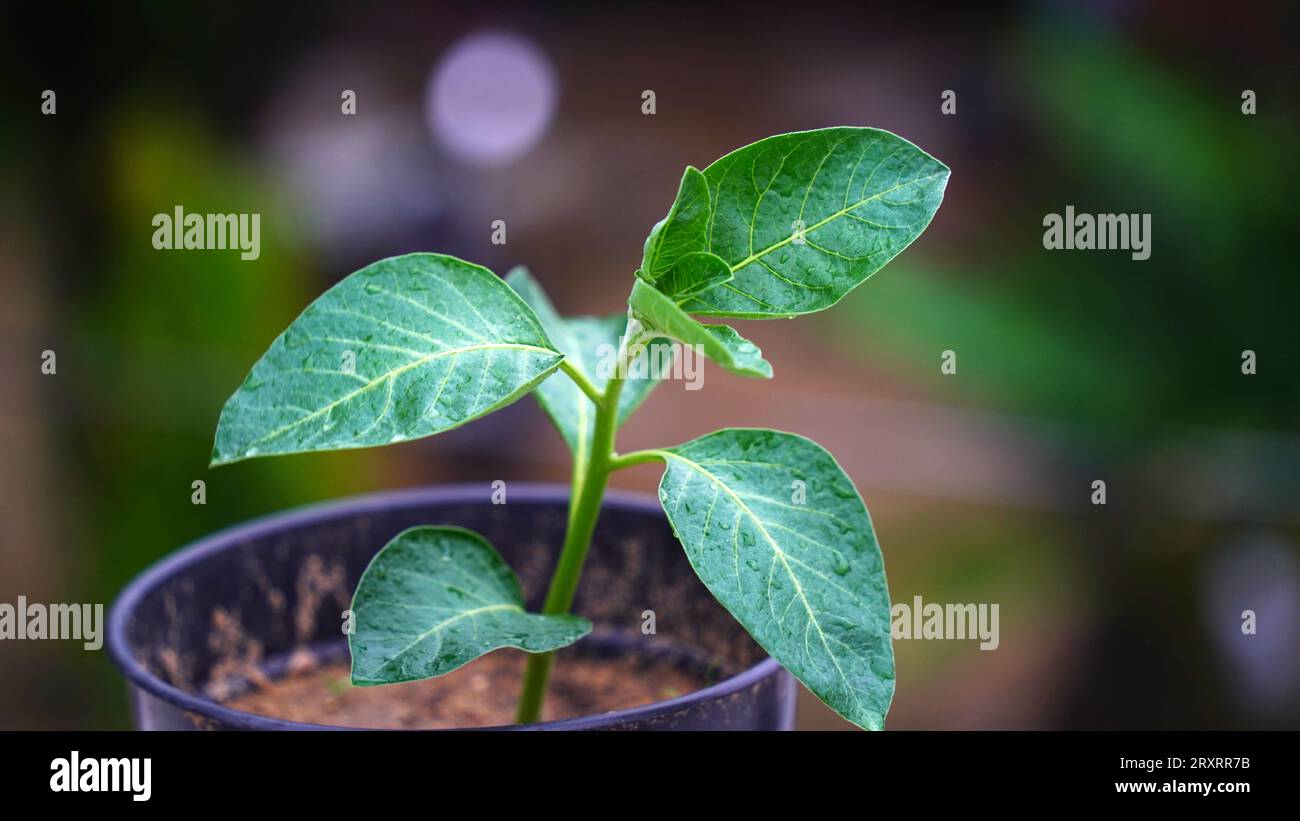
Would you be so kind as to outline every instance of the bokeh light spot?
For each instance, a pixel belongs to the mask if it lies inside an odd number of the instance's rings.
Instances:
[[[548,58],[532,41],[512,33],[495,31],[470,34],[453,44],[437,64],[429,84],[426,99],[426,113],[430,129],[444,149],[457,161],[476,166],[494,167],[510,164],[532,150],[544,135],[553,117],[558,91],[555,74]]]

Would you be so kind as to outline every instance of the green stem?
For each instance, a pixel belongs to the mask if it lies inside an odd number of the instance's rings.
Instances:
[[[668,457],[664,451],[656,449],[634,451],[620,455],[616,454],[608,461],[607,465],[610,472],[641,464],[660,461],[665,461]]]
[[[589,459],[585,472],[575,471],[567,530],[560,557],[553,575],[542,612],[546,614],[562,614],[568,612],[572,604],[600,510],[614,452],[619,397],[623,386],[622,370],[618,370],[608,382],[596,405],[597,412]],[[531,655],[528,660],[516,717],[517,723],[531,723],[539,720],[554,656],[554,652]]]
[[[561,368],[565,373],[585,395],[595,403],[599,405],[603,399],[601,391],[594,385],[582,370],[573,364],[569,359],[565,358],[561,363]]]

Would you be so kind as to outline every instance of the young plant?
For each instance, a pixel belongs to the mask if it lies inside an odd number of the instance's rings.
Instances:
[[[439,676],[499,647],[515,647],[530,652],[517,713],[519,722],[538,721],[555,652],[588,634],[591,622],[569,613],[611,472],[641,463],[663,464],[659,500],[699,579],[762,647],[836,712],[864,728],[881,729],[894,689],[889,597],[881,555],[868,512],[853,483],[827,451],[804,437],[770,429],[723,429],[676,446],[618,454],[615,432],[655,386],[658,373],[634,365],[656,338],[692,345],[727,371],[769,379],[773,371],[758,349],[727,324],[703,324],[694,317],[788,318],[828,308],[899,253],[923,231],[940,205],[950,170],[914,145],[884,130],[843,127],[775,136],[734,151],[702,170],[687,167],[671,210],[649,233],[625,313],[602,318],[561,318],[529,272],[517,267],[503,281],[485,268],[445,255],[421,253],[382,260],[353,273],[318,298],[272,344],[222,410],[212,458],[213,466],[258,456],[392,444],[447,431],[534,393],[574,455],[567,533],[540,613],[526,612],[518,578],[484,537],[458,527],[420,526],[396,535],[373,559],[355,590],[351,644],[353,684],[376,685]],[[614,367],[601,367],[600,350],[617,350]]]

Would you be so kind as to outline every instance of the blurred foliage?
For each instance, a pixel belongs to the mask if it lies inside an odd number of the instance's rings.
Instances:
[[[207,471],[213,431],[220,407],[270,341],[319,289],[307,267],[287,251],[276,219],[275,192],[264,189],[255,170],[235,152],[213,141],[210,130],[185,113],[185,107],[166,99],[152,106],[126,106],[107,128],[104,141],[105,257],[83,261],[98,270],[78,292],[69,327],[75,330],[74,344],[85,363],[78,389],[83,404],[79,444],[84,482],[104,544],[100,577],[107,593],[119,589],[140,567],[190,539],[245,518],[350,487],[364,487],[366,457],[333,459],[310,471],[291,461],[259,463],[247,470]],[[261,258],[243,262],[237,253],[156,252],[142,227],[178,202],[191,212],[261,212]],[[208,506],[190,505],[192,481],[207,481]]]
[[[940,394],[955,391],[938,373],[939,352],[957,351],[965,401],[1080,423],[1103,444],[1122,449],[1159,440],[1185,426],[1251,426],[1294,431],[1300,410],[1294,349],[1294,307],[1300,300],[1300,281],[1290,274],[1295,221],[1290,201],[1297,170],[1297,133],[1266,101],[1258,115],[1242,116],[1238,89],[1208,88],[1180,77],[1101,30],[1046,28],[1021,36],[1011,73],[1029,86],[1027,125],[1037,138],[1015,162],[1049,172],[1027,175],[999,193],[1000,212],[990,213],[978,248],[942,265],[931,242],[897,260],[877,279],[850,296],[828,332],[873,359],[881,357]],[[1046,251],[1042,246],[1042,217],[1070,206],[1087,213],[1152,213],[1153,255],[1140,263],[1122,251]],[[1245,379],[1240,370],[1243,349],[1257,351],[1259,374]],[[949,195],[963,184],[955,172]]]
[[[63,320],[71,353],[60,359],[74,379],[77,409],[67,449],[77,454],[75,479],[95,549],[89,550],[92,601],[110,601],[143,567],[190,541],[246,519],[310,501],[381,486],[378,452],[255,462],[209,472],[207,465],[219,409],[266,346],[321,287],[310,268],[284,247],[292,226],[278,225],[275,197],[241,153],[213,138],[211,130],[180,102],[164,97],[149,105],[127,105],[107,124],[102,142],[103,256],[77,255],[79,285]],[[262,214],[260,259],[242,262],[237,252],[156,251],[148,229],[154,214],[167,211],[182,203],[188,212],[254,212]],[[106,686],[105,714],[120,717],[120,690]],[[206,505],[191,504],[194,480],[206,482]]]

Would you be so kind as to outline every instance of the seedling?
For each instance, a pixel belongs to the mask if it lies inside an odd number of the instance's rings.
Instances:
[[[700,581],[764,649],[840,715],[864,728],[881,729],[894,689],[889,598],[881,555],[867,509],[852,482],[826,449],[796,434],[764,429],[722,429],[677,446],[617,453],[616,431],[656,385],[656,371],[632,366],[657,339],[694,346],[722,368],[742,376],[770,378],[773,371],[757,347],[726,324],[703,324],[694,317],[788,318],[828,308],[908,246],[927,226],[941,202],[950,170],[916,146],[884,130],[842,127],[774,136],[732,152],[701,171],[688,166],[669,214],[649,234],[625,312],[604,318],[559,316],[533,276],[518,267],[503,280],[482,267],[446,255],[421,253],[381,260],[350,275],[319,297],[272,344],[222,410],[212,457],[213,466],[259,456],[393,444],[450,430],[533,393],[572,451],[574,464],[566,535],[541,613],[527,613],[518,578],[483,536],[457,527],[419,526],[398,534],[374,557],[354,592],[351,681],[356,685],[378,685],[439,676],[499,647],[515,647],[530,652],[517,713],[519,722],[538,721],[555,651],[584,637],[593,625],[570,611],[610,473],[643,462],[664,465],[658,498]],[[599,350],[617,351],[614,365],[598,361]]]

